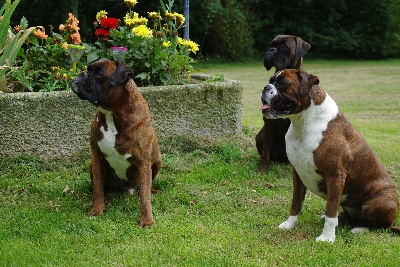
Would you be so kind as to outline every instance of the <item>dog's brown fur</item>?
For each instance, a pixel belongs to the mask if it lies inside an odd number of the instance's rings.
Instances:
[[[264,125],[255,138],[258,152],[261,155],[258,170],[260,172],[267,172],[269,167],[270,160],[284,163],[288,162],[284,137],[289,127],[290,123],[289,119],[270,120],[263,117]],[[301,69],[302,57],[307,53],[310,48],[310,45],[298,37],[287,35],[279,35],[273,39],[268,46],[268,50],[264,57],[264,67],[268,70],[275,66],[275,73],[284,69]]]
[[[322,118],[329,118],[334,112],[336,104],[327,104],[329,108],[325,108],[323,113],[313,113],[311,112],[324,103],[334,103],[323,89],[318,85],[319,81],[316,76],[297,70],[285,70],[271,78],[270,85],[273,84],[279,93],[271,99],[270,109],[263,111],[268,114],[277,107],[286,106],[282,103],[292,103],[293,109],[287,112],[281,111],[284,117],[289,117],[293,122],[286,138],[289,157],[293,165],[293,195],[290,216],[296,216],[300,214],[307,189],[304,183],[317,185],[317,194],[326,196],[326,207],[325,216],[331,218],[337,217],[341,205],[347,215],[366,226],[387,228],[400,234],[400,229],[393,226],[398,214],[399,206],[398,192],[395,183],[389,176],[383,165],[362,136],[346,119],[339,110],[334,118],[327,122],[327,128],[322,131],[322,138],[317,147],[312,152],[313,164],[306,160],[309,156],[299,157],[299,151],[307,151],[311,140],[305,138],[318,135],[312,129],[321,129],[315,127]],[[311,180],[310,170],[308,168],[315,164],[315,171],[322,180]],[[264,101],[268,89],[264,88],[263,93]],[[305,174],[301,178],[297,172]]]
[[[160,170],[162,164],[161,157],[156,135],[152,125],[149,108],[146,102],[132,78],[133,73],[125,64],[104,60],[95,63],[91,66],[92,72],[84,75],[95,75],[96,68],[103,76],[100,83],[99,94],[105,94],[104,100],[91,100],[100,109],[96,114],[91,127],[91,135],[90,142],[92,154],[90,169],[90,173],[93,189],[93,205],[87,216],[94,216],[101,215],[105,209],[105,190],[125,191],[131,187],[139,190],[140,204],[140,217],[139,224],[144,227],[154,224],[151,201],[152,181]],[[126,159],[130,165],[126,170],[126,180],[117,176],[116,171],[111,167],[108,158],[113,155],[104,155],[99,146],[99,142],[104,138],[103,132],[109,130],[104,111],[110,112],[117,132],[114,147],[119,155],[131,155]],[[78,82],[75,90],[80,97],[85,99],[82,93],[85,89]],[[85,88],[89,91],[95,88]]]

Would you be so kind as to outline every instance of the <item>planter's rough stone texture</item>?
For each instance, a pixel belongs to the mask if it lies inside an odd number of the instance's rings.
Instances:
[[[53,92],[51,93],[22,93],[0,94],[0,158],[10,156],[31,155],[46,159],[69,157],[83,150],[89,151],[89,139],[90,125],[95,112],[95,107],[88,102],[81,100],[72,92]],[[139,88],[150,107],[154,127],[160,140],[181,135],[196,135],[209,138],[221,137],[240,133],[242,129],[242,101],[243,87],[239,82],[230,80],[223,82],[218,82],[173,86],[145,87]],[[195,78],[204,79],[206,76],[196,75]]]

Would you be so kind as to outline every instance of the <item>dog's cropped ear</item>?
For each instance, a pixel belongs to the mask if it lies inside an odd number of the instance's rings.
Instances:
[[[300,72],[300,77],[301,81],[300,86],[300,95],[303,97],[307,96],[310,92],[313,86],[319,84],[319,80],[318,77],[311,74],[309,74],[305,72]]]
[[[117,66],[115,71],[112,77],[111,85],[114,86],[122,84],[124,84],[128,79],[133,77],[133,71],[125,64],[121,62],[116,62]]]
[[[310,44],[304,41],[299,37],[295,37],[296,39],[296,58],[298,59],[302,57],[308,52],[311,47]]]

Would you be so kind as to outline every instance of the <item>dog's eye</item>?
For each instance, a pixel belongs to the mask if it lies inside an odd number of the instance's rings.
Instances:
[[[103,77],[103,73],[101,68],[99,67],[95,67],[93,70],[93,74],[97,77]]]
[[[284,87],[285,85],[284,79],[283,81],[282,79],[275,82],[276,87],[277,86],[280,87]]]
[[[282,45],[281,49],[286,50],[288,49],[288,47],[285,43],[284,45]]]

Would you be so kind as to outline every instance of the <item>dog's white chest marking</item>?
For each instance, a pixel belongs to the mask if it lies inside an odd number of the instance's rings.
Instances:
[[[115,126],[113,118],[111,112],[110,112],[99,107],[98,110],[105,115],[107,127],[107,131],[102,125],[100,129],[103,135],[103,139],[97,142],[100,149],[105,156],[107,161],[114,170],[117,176],[121,179],[127,180],[126,172],[129,166],[131,165],[127,159],[132,156],[129,154],[122,155],[115,149],[116,141],[116,136],[118,132]]]
[[[326,199],[326,195],[318,190],[318,184],[323,178],[315,171],[317,170],[314,162],[313,153],[319,146],[323,137],[323,132],[327,129],[328,123],[338,115],[338,107],[331,97],[327,94],[324,102],[320,105],[311,104],[309,108],[298,114],[290,115],[291,124],[285,138],[286,140],[286,149],[289,160],[299,175],[304,185],[312,192],[325,199]]]

